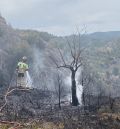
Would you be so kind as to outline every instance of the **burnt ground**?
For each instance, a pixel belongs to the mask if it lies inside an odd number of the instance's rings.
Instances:
[[[18,122],[22,129],[40,129],[38,128],[45,129],[120,129],[120,98],[114,98],[113,100],[107,97],[105,97],[101,98],[102,101],[98,103],[96,97],[91,96],[92,98],[92,102],[88,103],[84,106],[82,106],[74,107],[67,103],[62,103],[62,106],[60,110],[58,106],[55,102],[55,100],[51,92],[47,91],[44,91],[36,89],[19,90],[17,89],[7,96],[7,103],[3,109],[0,114],[0,129],[2,129],[2,126],[4,126],[4,129],[9,129],[7,128],[12,126],[12,127],[16,125],[16,123],[11,123],[9,122],[14,121]],[[1,95],[0,100],[0,104],[1,106],[5,103],[3,95]],[[112,105],[112,109],[111,106],[111,101],[113,102]]]

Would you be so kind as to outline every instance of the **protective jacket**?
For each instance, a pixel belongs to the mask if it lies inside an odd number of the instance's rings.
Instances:
[[[19,73],[26,73],[24,72],[28,70],[28,64],[27,64],[23,62],[18,62],[17,66],[18,72]]]

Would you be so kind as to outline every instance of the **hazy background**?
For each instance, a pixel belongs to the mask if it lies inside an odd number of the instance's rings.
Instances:
[[[120,9],[119,4],[120,6],[120,1],[118,0],[0,0],[0,11],[2,15],[6,18],[7,22],[13,26],[14,28],[27,29],[36,29],[42,31],[46,31],[53,34],[58,35],[67,35],[73,33],[77,25],[80,29],[81,28],[85,25],[87,29],[86,29],[88,33],[89,33],[97,31],[115,31],[120,30],[120,25],[119,27],[120,19]]]

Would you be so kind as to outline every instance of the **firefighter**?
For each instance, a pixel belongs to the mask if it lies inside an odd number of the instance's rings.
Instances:
[[[25,55],[22,59],[22,61],[18,62],[17,67],[16,71],[17,69],[17,86],[24,87],[28,86],[27,85],[26,72],[27,71],[28,71],[27,57]]]

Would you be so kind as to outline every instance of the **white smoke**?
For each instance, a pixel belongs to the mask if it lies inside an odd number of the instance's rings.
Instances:
[[[44,90],[52,90],[54,86],[53,87],[54,83],[53,79],[54,71],[50,69],[52,68],[48,68],[47,64],[46,66],[46,59],[47,61],[46,54],[46,50],[43,50],[45,51],[39,49],[36,47],[34,47],[33,50],[33,62],[32,71],[32,75],[34,86],[34,88],[36,88]]]
[[[40,53],[40,49],[39,51],[36,47],[33,47],[33,63],[29,64],[32,66],[29,68],[29,71],[26,71],[26,75],[25,73],[26,77],[26,87],[31,88],[37,88],[36,84],[40,83],[39,82],[39,75],[41,67],[43,68],[43,56],[41,51]],[[37,78],[38,76],[37,81],[33,79],[37,76]]]
[[[33,58],[34,65],[33,63],[34,71],[37,73],[35,74],[39,74],[39,70],[44,68],[44,62],[43,64],[44,60],[43,62],[44,58],[44,54],[42,50],[42,52],[38,49],[36,48],[37,47],[33,48],[34,53]]]
[[[43,51],[42,50],[40,51],[37,47],[33,47],[33,64],[31,70],[32,68],[32,74],[34,86],[34,88],[41,88],[42,86],[41,85],[43,84],[40,84],[44,81],[41,80],[41,76],[44,76],[40,73],[42,73],[43,70],[44,72],[43,68],[44,70],[44,66],[43,59],[44,61]]]
[[[76,79],[76,91],[78,99],[80,105],[82,105],[82,96],[83,90],[83,86],[80,84],[79,79],[81,75],[81,70],[83,69],[81,69],[77,71],[76,74],[75,81]]]
[[[73,102],[72,101],[71,88],[71,73],[70,75],[66,77],[64,81],[68,89],[68,93],[69,92],[66,97],[66,98],[69,102]]]

